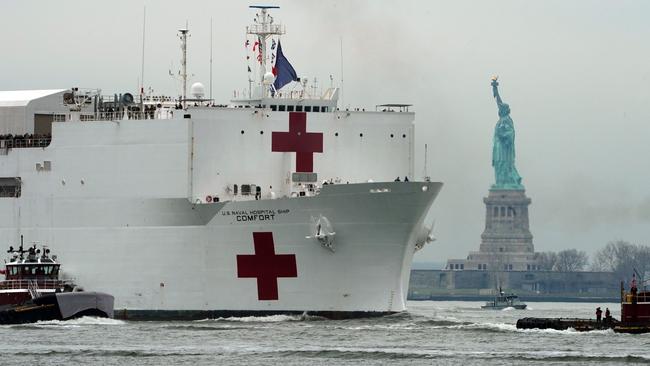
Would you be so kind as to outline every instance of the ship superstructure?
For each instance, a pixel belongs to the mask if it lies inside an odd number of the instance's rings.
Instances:
[[[256,87],[251,83],[247,94],[221,106],[205,98],[201,85],[193,84],[190,97],[173,98],[119,93],[106,97],[97,90],[54,90],[37,93],[0,92],[0,239],[14,243],[22,233],[28,240],[48,242],[66,259],[66,269],[78,285],[114,294],[116,315],[134,318],[198,318],[206,316],[309,311],[333,316],[380,314],[404,310],[412,254],[430,238],[422,223],[442,183],[414,181],[414,115],[406,105],[384,105],[373,111],[337,109],[339,91],[334,86],[318,96],[308,92],[305,84],[292,76],[288,86],[276,88],[281,75],[268,70],[266,49],[285,29],[272,21],[268,7],[256,7],[256,23],[247,29],[261,51]]]

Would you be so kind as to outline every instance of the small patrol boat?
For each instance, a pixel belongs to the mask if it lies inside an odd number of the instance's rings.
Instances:
[[[60,270],[60,265],[55,254],[50,257],[50,250],[44,246],[40,249],[35,245],[24,250],[21,237],[21,246],[17,249],[10,247],[8,251],[11,256],[4,269],[0,269],[0,274],[5,274],[5,280],[0,282],[0,324],[8,324],[27,323],[46,320],[66,320],[83,316],[113,317],[114,296],[99,292],[85,292],[72,281],[59,278]]]
[[[499,310],[509,308],[520,309],[524,309],[528,306],[520,300],[518,296],[512,293],[508,294],[504,293],[501,289],[492,301],[488,301],[485,305],[481,306],[482,309]]]

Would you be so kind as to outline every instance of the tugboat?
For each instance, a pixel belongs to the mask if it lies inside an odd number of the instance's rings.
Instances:
[[[630,292],[625,292],[623,282],[621,282],[621,323],[614,326],[614,331],[618,333],[631,333],[635,334],[650,333],[650,292],[644,287],[645,281],[641,277],[641,284],[643,287],[640,292],[637,286],[636,272],[632,278]]]
[[[500,310],[512,307],[512,308],[521,310],[526,308],[527,304],[524,303],[519,300],[518,296],[512,293],[506,294],[499,288],[499,293],[495,296],[494,300],[486,302],[486,304],[480,307],[483,309]]]
[[[565,330],[571,328],[581,331],[585,331],[611,329],[617,333],[626,333],[635,334],[650,333],[650,292],[643,286],[641,291],[637,286],[636,272],[632,278],[629,292],[625,292],[624,283],[621,281],[621,317],[620,321],[609,316],[602,320],[597,312],[597,319],[555,318],[527,318],[519,319],[516,325],[518,329],[548,329]],[[647,281],[641,280],[641,286]]]
[[[60,268],[56,255],[50,256],[50,250],[45,245],[39,250],[35,244],[27,250],[23,249],[22,236],[21,245],[17,250],[10,246],[8,251],[11,255],[10,261],[5,263],[5,267],[0,273],[5,275],[5,280],[0,282],[0,324],[7,324],[26,323],[47,320],[66,320],[83,316],[113,317],[113,307],[114,299],[112,295],[98,292],[85,292],[75,285],[73,281],[59,278]]]

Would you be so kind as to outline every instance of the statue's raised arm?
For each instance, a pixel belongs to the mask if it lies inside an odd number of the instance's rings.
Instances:
[[[493,95],[496,99],[498,107],[499,105],[500,107],[503,103],[499,94],[498,89],[498,84],[499,86],[498,80],[498,76],[494,76],[491,83],[493,91]]]
[[[498,85],[499,85],[497,76],[493,76],[491,84],[493,91],[493,95],[496,99],[498,108],[498,113],[500,117],[502,117],[509,116],[510,112],[510,110],[509,105],[503,102],[499,94],[498,89]]]

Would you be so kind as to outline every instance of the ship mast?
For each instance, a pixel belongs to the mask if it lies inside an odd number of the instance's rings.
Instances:
[[[187,39],[189,32],[188,28],[186,23],[186,27],[183,29],[179,29],[180,34],[178,35],[181,40],[181,49],[182,53],[181,62],[181,68],[182,90],[182,103],[184,108],[186,103],[187,81]]]
[[[246,27],[246,33],[248,34],[257,36],[257,40],[259,48],[260,62],[259,78],[261,97],[265,97],[270,90],[264,90],[264,77],[267,72],[266,42],[272,35],[281,35],[285,33],[285,31],[281,24],[275,24],[272,16],[268,13],[268,9],[279,9],[279,6],[265,6],[254,5],[248,7],[261,10],[256,15],[253,22],[256,23]]]

